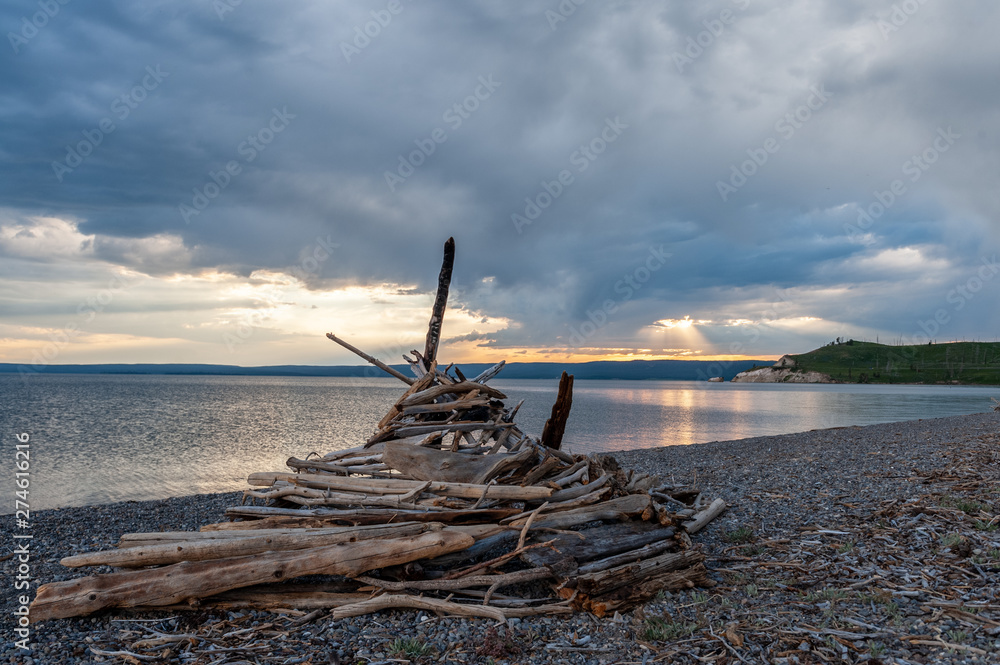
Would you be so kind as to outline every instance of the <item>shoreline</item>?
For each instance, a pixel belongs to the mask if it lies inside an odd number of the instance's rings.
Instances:
[[[956,418],[965,418],[993,413],[991,410],[977,413],[953,416],[895,421],[865,425],[850,425],[800,431],[788,433],[714,441],[613,451],[605,451],[591,454],[607,454],[615,457],[652,454],[677,448],[691,448],[700,449],[706,446],[720,446],[735,445],[753,441],[805,436],[813,433],[847,429],[859,429],[889,426]],[[126,500],[42,509],[32,512],[35,516],[57,511],[63,511],[120,506],[127,506],[131,504],[148,504],[152,506],[161,502],[178,501],[193,501],[201,497],[210,502],[213,497],[230,497],[229,501],[238,501],[242,493],[241,489],[224,492],[212,492],[178,495],[160,498]],[[0,518],[14,513],[0,512]],[[923,384],[892,384],[896,385],[925,385]],[[891,385],[889,384],[870,384],[874,385]],[[799,386],[804,384],[793,384]]]
[[[1000,561],[991,560],[991,551],[1000,556],[1000,531],[976,527],[1000,508],[1000,413],[987,413],[818,430],[790,434],[613,453],[623,468],[643,469],[677,485],[698,485],[707,497],[723,497],[730,508],[692,540],[705,549],[716,588],[670,594],[615,621],[579,614],[566,618],[526,618],[509,629],[517,640],[531,635],[537,652],[508,662],[581,663],[642,662],[644,653],[668,654],[677,640],[652,640],[650,621],[659,617],[684,626],[686,647],[670,656],[674,662],[695,662],[715,649],[727,653],[716,637],[730,624],[747,642],[741,654],[751,662],[795,662],[790,656],[778,656],[792,639],[826,649],[808,633],[812,628],[850,634],[899,635],[853,641],[846,662],[864,662],[879,655],[886,663],[990,662],[977,652],[1000,648],[1000,632],[990,634],[991,623],[967,626],[932,603],[955,602],[972,608],[1000,605]],[[38,583],[81,577],[85,571],[62,568],[57,560],[71,554],[114,547],[120,535],[135,531],[190,530],[221,519],[225,508],[239,503],[240,491],[44,510],[33,514],[32,598]],[[446,662],[484,662],[474,651],[491,621],[454,619],[413,620],[422,613],[395,611],[372,617],[337,621],[320,617],[304,627],[303,648],[315,648],[317,636],[346,656],[375,662],[393,657],[386,651],[394,639],[403,637],[424,640]],[[129,649],[124,624],[111,619],[135,618],[134,613],[111,612],[92,617],[33,624],[34,663],[93,663],[89,649],[100,636],[101,649]],[[917,537],[898,528],[919,516],[932,539],[907,544],[905,552],[920,562],[887,564],[878,558],[890,549],[884,542]],[[278,615],[263,611],[202,610],[175,619],[173,633],[197,629],[188,623],[207,614],[231,621],[275,622]],[[928,587],[907,591],[906,575],[921,580],[921,570],[938,569],[942,571]],[[942,543],[958,537],[970,543],[968,552],[951,553]],[[837,613],[879,627],[879,631],[834,620]],[[974,615],[1000,626],[1000,612],[985,609]],[[6,641],[0,662],[24,656]],[[755,617],[778,617],[778,607],[784,613],[774,625],[754,626]],[[982,514],[970,515],[945,502],[982,507]],[[14,594],[4,594],[3,614],[9,618],[14,608]],[[15,561],[0,561],[0,571],[13,578]],[[566,641],[573,634],[592,638],[583,647]],[[950,653],[937,642],[955,644],[958,636],[966,639]],[[153,612],[141,616],[152,619],[176,616]],[[884,531],[870,531],[884,521]]]

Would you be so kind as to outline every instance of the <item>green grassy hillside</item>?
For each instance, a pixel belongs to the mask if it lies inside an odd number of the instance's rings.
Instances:
[[[850,340],[834,343],[804,354],[790,356],[796,363],[796,370],[823,372],[837,381],[871,383],[951,383],[1000,385],[1000,343],[978,342],[962,342],[935,344],[895,346]]]

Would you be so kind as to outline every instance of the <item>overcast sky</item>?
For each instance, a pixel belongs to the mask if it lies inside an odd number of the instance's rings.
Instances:
[[[990,1],[721,0],[704,2],[412,1],[253,3],[236,0],[105,2],[16,0],[2,3],[0,113],[0,363],[172,362],[355,364],[358,360],[324,338],[330,330],[389,361],[422,343],[445,239],[453,235],[458,245],[444,360],[771,357],[810,350],[839,336],[892,341],[995,340],[1000,322],[1000,158],[1000,5]]]

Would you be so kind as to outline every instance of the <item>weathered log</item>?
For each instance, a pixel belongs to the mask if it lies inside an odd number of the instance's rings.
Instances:
[[[579,473],[588,468],[590,461],[587,459],[583,459],[573,465],[550,478],[549,481],[561,486],[564,486],[583,475]]]
[[[495,425],[478,421],[461,421],[457,422],[434,424],[400,424],[396,427],[373,439],[375,441],[387,441],[395,437],[423,435],[435,433],[445,434],[450,433],[464,433],[482,430],[494,430],[500,427]],[[472,444],[476,443],[473,439]]]
[[[425,341],[424,366],[430,371],[431,364],[435,361],[440,339],[441,326],[447,302],[455,255],[455,244],[454,239],[450,237],[444,244],[444,255],[441,270],[439,274],[437,291]]]
[[[649,523],[632,521],[602,525],[581,531],[577,534],[560,535],[549,549],[532,550],[524,553],[521,557],[526,563],[536,567],[552,565],[567,557],[580,564],[632,551],[654,543],[668,543],[675,544],[673,540],[676,530],[672,527],[660,527]]]
[[[419,591],[442,590],[455,590],[481,586],[501,588],[505,586],[552,577],[552,571],[545,567],[522,570],[506,574],[492,575],[467,576],[455,579],[430,580],[388,581],[362,576],[355,578],[360,582],[386,590],[395,591],[415,590]]]
[[[371,593],[358,593],[354,590],[359,585],[354,582],[341,583],[309,584],[263,584],[229,591],[202,599],[190,599],[194,602],[155,607],[135,606],[124,611],[167,611],[172,612],[211,609],[250,609],[278,611],[287,609],[310,610],[333,608],[362,601],[371,597]]]
[[[718,498],[712,502],[708,508],[696,514],[692,520],[684,522],[683,526],[689,534],[695,533],[703,528],[716,517],[722,513],[726,507],[725,500]]]
[[[363,444],[349,448],[328,453],[321,458],[324,462],[333,462],[360,455],[376,454],[381,452],[381,445],[367,446]],[[415,441],[420,441],[415,436]]]
[[[525,477],[520,483],[522,486],[533,485],[556,469],[562,466],[562,462],[557,458],[547,455],[542,462],[536,465]]]
[[[571,602],[574,608],[591,612],[598,617],[603,617],[613,612],[629,610],[654,598],[659,592],[690,589],[696,587],[710,587],[714,584],[709,578],[704,564],[699,562],[691,566],[669,571],[643,579],[634,584],[622,587],[610,593],[596,597],[592,597],[577,590],[561,590],[559,595],[574,594]]]
[[[457,509],[428,512],[417,510],[391,509],[369,509],[341,510],[321,508],[298,509],[257,506],[240,506],[226,509],[225,513],[227,517],[306,517],[322,518],[330,523],[346,523],[358,525],[370,525],[390,523],[396,521],[444,522],[451,523],[479,523],[500,520],[518,513],[518,509]]]
[[[108,607],[157,606],[171,605],[193,597],[206,597],[232,589],[277,580],[315,574],[354,576],[376,568],[399,564],[466,548],[474,543],[471,536],[461,533],[440,531],[401,539],[368,540],[299,550],[208,561],[184,562],[153,569],[113,573],[42,585],[29,609],[32,622],[83,615]]]
[[[704,554],[696,550],[686,550],[680,552],[666,553],[653,558],[631,563],[601,571],[584,575],[578,575],[575,579],[575,588],[578,592],[594,597],[609,593],[618,589],[634,585],[648,579],[673,571],[692,568],[696,564],[704,562]]]
[[[483,372],[472,379],[471,381],[475,383],[484,383],[498,375],[505,365],[506,360],[501,360],[501,361]]]
[[[256,536],[278,536],[300,534],[323,534],[338,533],[349,534],[353,532],[379,532],[385,537],[392,537],[394,530],[415,527],[417,522],[399,522],[387,525],[318,527],[268,528],[260,527],[261,521],[252,522],[225,522],[226,529],[216,529],[217,525],[208,524],[202,527],[200,531],[192,532],[182,531],[125,533],[120,538],[117,547],[122,548],[191,541],[203,541],[218,540]],[[251,530],[251,524],[254,533],[241,533],[241,527]],[[425,523],[421,523],[425,529],[433,528]]]
[[[296,550],[348,542],[354,542],[376,538],[413,536],[432,530],[441,530],[441,524],[412,524],[402,528],[389,529],[368,527],[363,529],[342,530],[324,533],[294,533],[253,535],[235,538],[203,538],[191,540],[123,548],[107,551],[87,553],[64,558],[59,562],[64,566],[73,568],[77,567],[105,565],[120,567],[138,567],[169,564],[185,561],[196,561],[227,558],[269,552]]]
[[[310,469],[343,475],[348,475],[347,467],[343,465],[315,460],[303,460],[295,457],[291,457],[286,460],[286,466],[295,469]]]
[[[339,338],[332,333],[326,333],[328,338],[354,353],[389,374],[410,385],[415,381],[389,366]]]
[[[608,475],[604,475],[599,478],[585,485],[570,488],[556,491],[549,497],[548,501],[553,504],[574,500],[593,492],[608,483],[609,479]]]
[[[508,619],[544,614],[550,615],[569,614],[573,611],[568,604],[553,604],[530,607],[502,608],[483,605],[467,605],[432,598],[412,596],[404,594],[385,594],[363,602],[334,609],[330,616],[334,620],[374,613],[386,609],[397,608],[420,609],[460,616],[475,616],[495,619],[502,622]]]
[[[607,493],[611,491],[611,487],[603,487],[572,500],[568,500],[558,503],[546,502],[544,505],[544,512],[549,514],[558,512],[571,510],[596,503],[602,500]],[[532,511],[526,511],[505,520],[504,524],[511,523],[522,518],[529,516]]]
[[[377,430],[382,430],[395,418],[401,413],[399,403],[406,398],[415,393],[423,390],[431,385],[434,377],[434,372],[427,372],[420,378],[413,382],[396,403],[379,422],[377,426]],[[432,368],[436,368],[436,363],[434,363]]]
[[[476,543],[465,550],[448,554],[426,562],[426,568],[452,568],[460,564],[477,559],[492,551],[502,551],[516,544],[519,538],[518,530],[504,530],[498,533],[476,536]]]
[[[611,520],[624,521],[634,517],[640,517],[647,519],[656,513],[652,509],[650,496],[646,495],[625,495],[611,500],[572,510],[539,516],[535,523],[537,527],[557,528],[566,528],[591,521],[602,520]],[[511,527],[517,528],[522,526],[526,523],[528,518],[522,518],[511,523]]]
[[[430,403],[443,396],[448,395],[463,394],[478,390],[481,393],[496,399],[507,399],[505,394],[487,385],[467,381],[451,384],[440,384],[412,394],[399,402],[400,408],[422,404]]]
[[[318,505],[337,506],[345,508],[356,506],[364,509],[377,508],[387,508],[424,511],[447,510],[451,508],[437,506],[435,502],[442,501],[440,497],[428,500],[417,501],[416,497],[420,492],[414,492],[404,495],[399,494],[389,495],[366,495],[349,492],[337,492],[326,489],[316,489],[290,485],[276,486],[271,489],[258,491],[246,490],[243,494],[256,498],[270,500],[284,499],[302,505],[314,506]]]
[[[420,480],[429,480],[464,483],[483,484],[507,470],[517,467],[534,455],[533,451],[527,450],[517,454],[471,455],[431,449],[402,444],[394,444],[390,442],[386,444],[383,460],[390,466]]]
[[[557,397],[552,409],[550,418],[545,423],[540,441],[543,446],[554,449],[560,449],[572,403],[572,391],[574,377],[563,370],[560,380]]]
[[[546,452],[569,464],[574,464],[576,460],[573,455],[560,450],[543,446],[539,443],[529,437],[524,437],[526,438],[522,441],[522,445],[534,447],[541,452]]]
[[[667,538],[663,540],[645,545],[636,549],[588,563],[579,567],[577,573],[583,575],[602,571],[636,561],[652,558],[668,551],[679,547],[678,543],[671,538]]]
[[[426,481],[387,479],[371,479],[353,478],[319,474],[297,474],[282,472],[251,473],[247,481],[254,486],[269,486],[280,480],[307,487],[328,488],[334,490],[384,494],[402,494],[425,485]],[[505,485],[489,485],[462,483],[433,482],[424,491],[431,493],[457,498],[478,499],[485,494],[485,498],[501,500],[540,501],[548,499],[554,492],[549,488],[536,486],[523,487]]]
[[[489,406],[490,402],[489,398],[476,398],[478,399],[461,400],[457,400],[450,402],[423,404],[406,407],[401,411],[403,415],[429,414],[432,413],[448,413],[454,411],[470,410],[470,409]]]

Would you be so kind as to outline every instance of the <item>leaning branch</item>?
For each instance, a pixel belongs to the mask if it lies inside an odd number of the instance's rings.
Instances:
[[[414,383],[415,379],[408,377],[375,358],[371,356],[331,333],[327,333],[326,337],[335,342],[391,375],[410,385]]]

